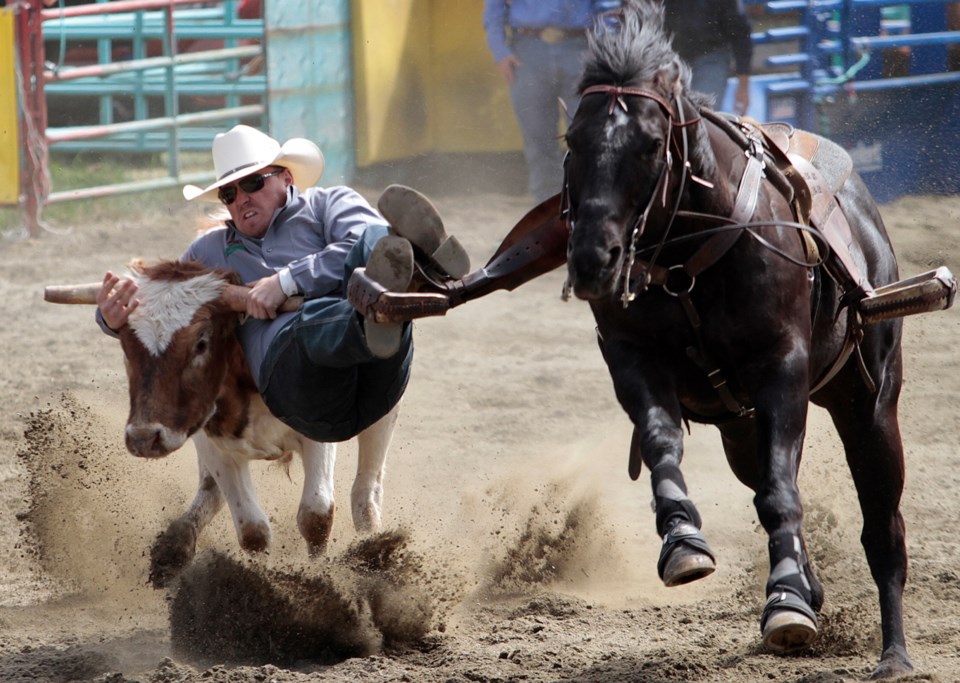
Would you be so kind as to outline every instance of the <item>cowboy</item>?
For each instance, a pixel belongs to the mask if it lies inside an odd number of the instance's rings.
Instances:
[[[311,439],[330,442],[349,439],[387,414],[400,401],[409,377],[413,351],[411,322],[381,322],[361,316],[346,298],[347,283],[354,269],[365,267],[366,276],[391,292],[406,292],[411,286],[416,258],[426,260],[445,277],[460,278],[469,271],[469,258],[455,237],[448,237],[433,205],[416,191],[396,184],[387,188],[378,201],[378,214],[358,192],[345,186],[315,187],[325,167],[322,153],[311,140],[292,138],[283,144],[250,126],[240,125],[215,137],[211,150],[217,180],[206,188],[188,185],[182,189],[185,200],[220,201],[228,214],[222,225],[198,236],[179,259],[234,271],[250,289],[245,318],[237,333],[253,377],[267,406],[278,418]],[[97,318],[104,331],[115,336],[138,304],[136,283],[107,272],[97,299]],[[306,301],[294,312],[278,312],[285,299],[301,295]]]

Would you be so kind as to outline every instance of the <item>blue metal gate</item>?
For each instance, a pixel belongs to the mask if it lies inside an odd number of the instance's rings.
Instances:
[[[780,71],[751,78],[751,116],[762,121],[782,120],[818,132],[839,142],[851,153],[856,168],[879,201],[889,201],[901,195],[920,193],[951,193],[960,191],[960,160],[952,152],[960,141],[960,74],[953,46],[960,44],[958,3],[923,0],[895,3],[877,0],[783,0],[761,3],[767,12],[795,17],[797,22],[754,34],[756,45],[790,45],[793,49],[768,57],[767,65]]]

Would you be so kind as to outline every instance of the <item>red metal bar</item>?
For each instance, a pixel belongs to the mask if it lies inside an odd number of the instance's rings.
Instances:
[[[100,77],[109,75],[189,63],[202,62],[214,60],[255,57],[263,53],[261,46],[256,45],[178,54],[173,57],[152,57],[136,60],[64,68],[56,72],[52,71],[44,71],[44,79],[46,83],[89,77]]]
[[[46,181],[48,165],[48,151],[45,136],[47,121],[43,73],[44,51],[42,33],[41,0],[23,0],[16,15],[16,34],[22,78],[21,86],[24,99],[21,131],[24,166],[20,190],[23,197],[28,230],[31,237],[38,237],[40,233],[40,210],[49,192]]]
[[[173,72],[176,64],[199,60],[212,54],[239,57],[251,52],[251,48],[234,48],[188,56],[177,56],[175,7],[190,4],[196,4],[197,0],[122,0],[57,9],[43,9],[43,0],[17,0],[16,27],[17,54],[21,65],[22,112],[21,147],[24,151],[23,172],[20,177],[20,195],[31,237],[38,237],[41,229],[40,215],[44,206],[58,202],[175,186],[191,179],[182,175],[179,154],[179,127],[189,122],[218,120],[231,114],[263,112],[262,104],[183,115],[178,114],[177,89]],[[167,56],[157,59],[146,59],[124,65],[99,65],[69,70],[69,76],[62,72],[59,77],[106,76],[116,72],[156,66],[168,70],[168,91],[166,95],[166,109],[169,115],[161,119],[118,124],[84,127],[62,131],[55,137],[48,136],[45,82],[53,80],[44,70],[45,55],[42,22],[68,17],[90,16],[157,9],[164,12],[164,51]],[[167,178],[56,192],[50,187],[48,146],[51,141],[99,137],[108,133],[143,131],[162,127],[171,129]],[[198,176],[197,182],[210,179],[208,173]]]
[[[80,5],[58,9],[44,9],[41,13],[43,21],[54,19],[82,16],[88,16],[146,10],[173,8],[173,6],[187,4],[197,4],[197,0],[116,0],[112,2]],[[37,0],[28,0],[38,4]]]

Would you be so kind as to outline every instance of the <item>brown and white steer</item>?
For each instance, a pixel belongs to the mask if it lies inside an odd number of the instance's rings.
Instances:
[[[165,585],[193,558],[197,536],[227,502],[241,547],[250,553],[267,550],[271,537],[270,522],[258,503],[248,464],[254,459],[289,463],[294,453],[300,453],[304,472],[304,484],[297,516],[298,527],[312,556],[323,552],[329,539],[334,515],[334,470],[336,444],[312,441],[285,425],[270,413],[258,393],[235,333],[244,305],[246,289],[237,285],[230,271],[213,271],[194,263],[164,262],[149,266],[139,263],[131,265],[129,276],[137,282],[140,302],[120,334],[129,383],[130,411],[125,430],[125,445],[134,456],[152,458],[166,456],[183,446],[187,439],[193,437],[199,464],[199,487],[189,508],[156,538],[151,551],[150,581],[157,587]],[[358,435],[359,464],[350,496],[354,525],[360,532],[375,531],[380,527],[385,460],[398,413],[398,407]],[[91,303],[89,293],[68,302]],[[48,288],[48,300],[69,301],[51,296]]]

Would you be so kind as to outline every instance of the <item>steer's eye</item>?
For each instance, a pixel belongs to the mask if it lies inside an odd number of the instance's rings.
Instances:
[[[208,342],[206,338],[202,338],[197,341],[195,348],[195,353],[198,355],[204,354],[208,347]]]

